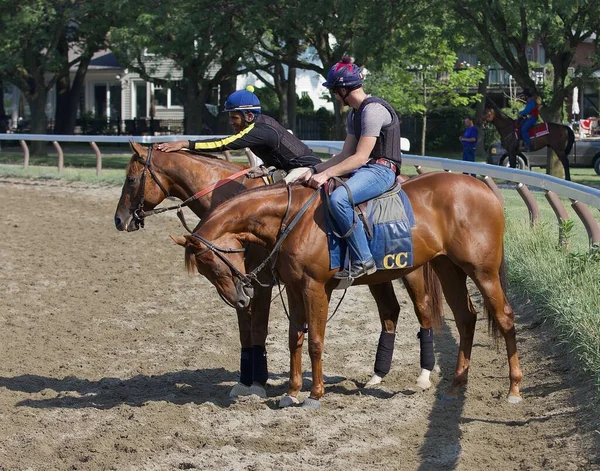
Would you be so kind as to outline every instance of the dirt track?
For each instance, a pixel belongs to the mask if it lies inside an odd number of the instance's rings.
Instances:
[[[162,215],[149,220],[145,230],[130,234],[117,233],[111,221],[120,190],[73,183],[35,182],[0,180],[2,208],[0,250],[0,321],[2,330],[0,376],[0,470],[156,470],[179,469],[266,470],[330,469],[456,470],[600,470],[600,434],[592,428],[599,415],[589,405],[590,386],[573,372],[565,348],[557,346],[552,334],[532,313],[519,308],[517,331],[524,375],[523,404],[511,405],[505,401],[508,385],[506,356],[503,345],[497,351],[487,333],[485,319],[478,321],[469,385],[465,394],[453,402],[442,400],[451,378],[456,354],[456,331],[449,311],[443,331],[437,334],[436,353],[442,373],[432,375],[434,388],[418,393],[412,385],[418,373],[417,324],[402,286],[396,288],[403,307],[392,370],[381,387],[369,390],[359,388],[370,377],[380,328],[374,303],[365,288],[351,288],[338,314],[328,326],[324,364],[326,394],[322,410],[277,409],[278,397],[285,392],[288,367],[286,320],[279,302],[273,304],[268,348],[270,372],[269,399],[247,398],[231,402],[226,395],[238,376],[239,347],[235,315],[202,277],[188,278],[183,266],[183,250],[168,239],[167,234],[183,234],[176,218]],[[310,387],[309,360],[305,353],[305,394]]]

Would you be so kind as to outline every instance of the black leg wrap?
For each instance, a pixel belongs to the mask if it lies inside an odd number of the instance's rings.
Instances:
[[[422,369],[425,369],[430,371],[433,370],[435,363],[435,359],[433,347],[433,328],[425,329],[421,327],[419,332],[417,335],[420,341],[420,365]]]
[[[396,334],[394,333],[381,332],[377,349],[374,371],[377,375],[383,378],[390,370],[394,347],[395,338]]]
[[[252,383],[253,372],[252,355],[252,348],[241,348],[240,367],[240,377],[239,382],[249,387]]]
[[[265,349],[263,346],[255,345],[252,348],[253,379],[253,381],[258,383],[262,385],[266,384],[268,378],[267,359],[267,354]]]

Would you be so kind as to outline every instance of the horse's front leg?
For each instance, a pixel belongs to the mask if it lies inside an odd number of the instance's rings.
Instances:
[[[287,289],[289,310],[290,312],[289,335],[290,367],[288,392],[280,399],[279,407],[286,407],[300,403],[297,397],[302,387],[302,348],[304,340],[304,325],[306,321],[302,296],[298,293],[288,284]]]
[[[258,395],[260,397],[266,397],[265,385],[268,379],[267,352],[266,351],[266,340],[268,333],[268,324],[272,291],[272,287],[265,287],[255,286],[255,294],[251,304],[251,314],[250,318],[251,322],[251,369],[252,375],[249,393]]]
[[[249,391],[253,381],[253,365],[252,367],[253,358],[251,316],[250,311],[246,308],[244,309],[236,309],[239,331],[241,348],[240,359],[240,375],[238,383],[234,385],[229,394],[231,398],[253,394]]]
[[[329,296],[331,294],[326,291],[325,286],[313,280],[308,287],[303,290],[303,298],[309,333],[309,355],[311,360],[312,372],[312,382],[311,395],[303,402],[303,407],[312,408],[320,408],[320,398],[324,395],[324,383],[322,361],[322,356],[324,348],[324,344],[325,330],[328,312]]]

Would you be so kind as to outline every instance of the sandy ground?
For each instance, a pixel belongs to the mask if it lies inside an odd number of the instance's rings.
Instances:
[[[184,233],[175,217],[162,215],[149,219],[145,230],[129,234],[117,233],[112,220],[120,189],[72,183],[38,182],[4,179],[0,181],[1,218],[0,259],[0,359],[0,470],[167,470],[176,469],[255,470],[356,470],[379,469],[402,470],[600,470],[600,435],[597,430],[598,414],[590,404],[591,386],[574,372],[567,349],[559,345],[549,328],[539,322],[532,306],[518,306],[518,337],[524,374],[523,403],[514,406],[504,401],[508,388],[506,355],[502,344],[498,351],[487,334],[484,318],[478,322],[469,384],[465,394],[450,403],[442,398],[451,380],[457,347],[457,334],[450,312],[436,338],[436,353],[441,372],[432,376],[434,386],[423,393],[413,386],[418,372],[417,324],[404,289],[398,284],[397,293],[403,307],[392,370],[382,385],[370,390],[360,388],[370,377],[380,328],[374,302],[365,288],[352,288],[328,327],[324,365],[327,392],[321,410],[277,409],[278,398],[285,392],[288,368],[287,323],[279,301],[273,303],[268,347],[270,374],[267,400],[254,397],[232,401],[226,395],[238,377],[239,347],[235,314],[202,277],[188,277],[183,267],[183,250],[168,239],[167,235]],[[304,395],[310,388],[310,364],[306,353]]]

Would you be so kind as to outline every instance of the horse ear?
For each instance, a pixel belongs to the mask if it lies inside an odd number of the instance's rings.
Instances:
[[[144,146],[132,140],[129,141],[129,142],[132,149],[134,153],[135,153],[141,157],[146,157],[147,155],[147,148]]]
[[[183,247],[186,247],[187,243],[187,239],[184,237],[182,237],[171,235],[168,236],[177,244]]]

